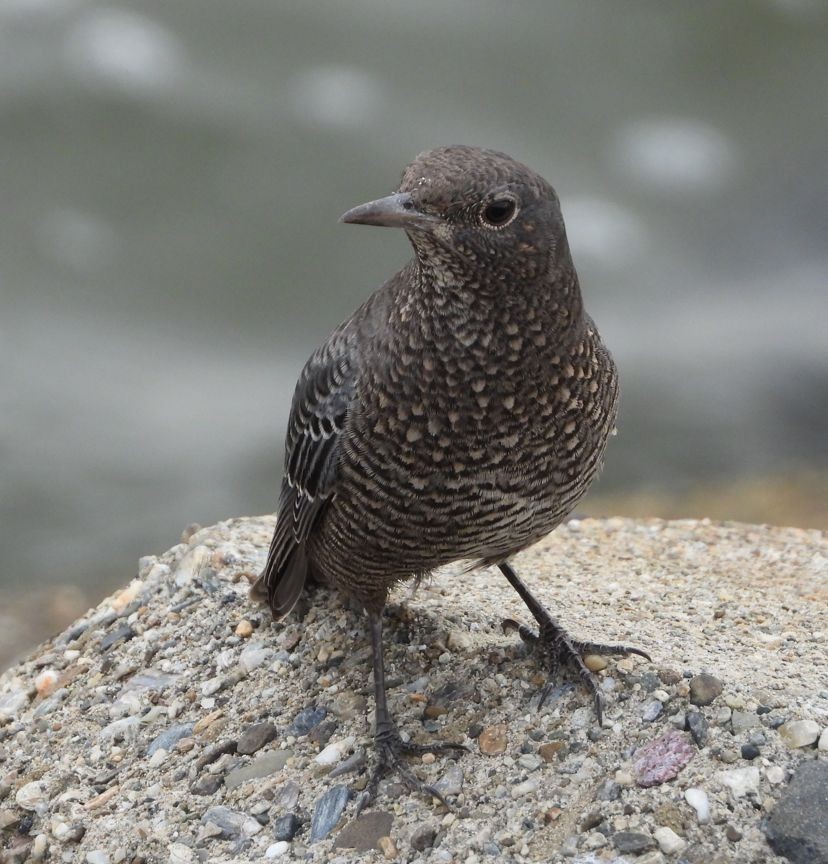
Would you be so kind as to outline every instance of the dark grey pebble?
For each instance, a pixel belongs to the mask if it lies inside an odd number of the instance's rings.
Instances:
[[[204,796],[215,794],[223,783],[223,779],[220,775],[205,774],[193,783],[190,790],[193,795]]]
[[[501,848],[495,843],[491,841],[484,843],[483,851],[486,855],[497,857],[501,855]]]
[[[652,672],[646,672],[641,675],[641,687],[647,692],[652,692],[661,686],[660,680],[657,674]]]
[[[146,752],[146,756],[152,756],[157,750],[162,749],[169,751],[175,746],[177,742],[183,738],[191,736],[193,731],[193,723],[173,725],[161,732],[149,745]]]
[[[468,728],[467,733],[468,737],[472,739],[477,739],[485,727],[484,725],[478,722],[472,722]]]
[[[789,859],[794,864],[828,864],[828,761],[809,761],[800,765],[770,816],[763,825],[769,843],[776,853]]]
[[[645,707],[642,714],[642,718],[644,722],[652,722],[656,720],[662,712],[662,703],[658,700],[653,699]]]
[[[708,739],[708,723],[702,712],[693,711],[687,713],[686,720],[686,726],[698,748],[704,747]]]
[[[343,785],[338,785],[331,788],[318,799],[313,814],[311,823],[310,842],[316,842],[325,838],[337,824],[343,812],[349,797],[349,789]]]
[[[654,842],[651,836],[639,832],[621,831],[612,835],[612,842],[616,849],[623,854],[640,854],[654,847]]]
[[[237,742],[237,753],[244,755],[251,755],[255,753],[265,745],[276,738],[278,733],[278,729],[274,724],[267,722],[263,722],[249,726],[240,737]]]
[[[456,765],[447,770],[441,778],[434,784],[434,788],[444,796],[450,796],[460,794],[462,790],[464,781],[464,772],[460,766]]]
[[[695,705],[700,706],[706,706],[711,704],[721,693],[723,689],[723,685],[721,681],[714,676],[707,673],[694,676],[689,682],[690,694],[690,702]]]
[[[273,835],[276,841],[292,841],[299,829],[301,824],[297,816],[293,813],[288,813],[275,820],[273,828]]]
[[[309,734],[309,740],[323,746],[327,744],[337,728],[338,723],[334,720],[329,720],[319,724],[312,729]]]
[[[329,777],[334,778],[347,774],[362,767],[366,761],[366,754],[364,748],[358,748],[352,755],[338,765],[330,772]]]
[[[429,823],[418,826],[412,833],[409,841],[412,848],[421,852],[433,847],[437,834],[437,827]]]
[[[102,638],[100,645],[100,649],[103,653],[115,645],[123,641],[128,641],[135,637],[135,632],[131,626],[124,624]]]
[[[741,755],[743,759],[752,760],[756,758],[760,755],[760,751],[758,747],[752,744],[743,744],[741,747]]]
[[[300,736],[307,735],[311,730],[325,719],[327,712],[325,708],[313,706],[302,709],[296,716],[290,728],[291,735]]]

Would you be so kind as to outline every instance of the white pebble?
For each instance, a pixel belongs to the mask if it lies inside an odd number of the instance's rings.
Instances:
[[[781,766],[771,765],[766,770],[766,776],[769,783],[776,785],[784,781],[785,773]]]
[[[516,785],[511,791],[511,798],[516,799],[522,797],[528,794],[533,793],[537,790],[537,783],[530,779]]]
[[[194,850],[190,847],[182,843],[173,843],[168,847],[169,857],[169,864],[191,864],[194,858]]]
[[[687,845],[686,841],[667,826],[663,826],[656,829],[653,833],[653,835],[663,853],[669,855],[683,851]]]
[[[158,768],[166,762],[168,755],[168,751],[163,748],[159,748],[152,755],[148,763],[150,768]]]
[[[272,652],[258,643],[253,643],[243,650],[240,656],[239,664],[245,672],[249,673],[255,669],[265,664],[270,659]]]
[[[42,815],[46,810],[48,806],[48,799],[47,790],[45,784],[39,781],[33,781],[22,786],[17,792],[15,796],[16,803],[22,808],[29,811],[34,811]]]
[[[288,852],[290,845],[287,841],[279,841],[272,844],[265,850],[265,858],[271,860],[283,856]]]
[[[352,736],[332,743],[327,746],[314,758],[314,762],[319,765],[325,767],[331,767],[337,764],[349,750],[353,748],[355,740]]]
[[[779,727],[778,731],[781,737],[788,747],[793,748],[799,748],[810,745],[816,741],[820,735],[820,729],[819,724],[812,720],[798,720],[784,724]]]
[[[86,860],[87,864],[110,864],[110,856],[103,850],[94,850],[86,853]]]
[[[722,784],[728,787],[735,798],[740,798],[752,793],[758,793],[759,789],[760,777],[759,769],[755,767],[747,767],[717,772],[716,776]]]
[[[685,792],[685,798],[687,802],[696,812],[699,824],[707,824],[710,820],[710,812],[709,799],[706,792],[702,789],[697,787],[690,787]]]
[[[822,732],[819,739],[818,745],[818,749],[821,751],[828,752],[828,726]]]

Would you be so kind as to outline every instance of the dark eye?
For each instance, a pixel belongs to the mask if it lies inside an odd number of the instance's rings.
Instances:
[[[498,198],[488,203],[485,207],[482,213],[482,221],[489,226],[494,227],[500,227],[508,223],[513,217],[517,209],[515,201],[511,198]]]

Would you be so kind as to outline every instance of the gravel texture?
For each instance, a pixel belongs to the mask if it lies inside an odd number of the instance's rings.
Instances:
[[[352,810],[371,763],[370,651],[362,617],[327,591],[318,591],[283,625],[247,600],[248,581],[262,566],[273,520],[237,519],[186,533],[183,542],[159,557],[142,558],[137,578],[0,678],[0,861],[197,864],[201,862],[398,860],[407,862],[568,861],[578,864],[783,864],[774,851],[824,864],[828,743],[828,539],[819,531],[691,521],[587,520],[569,523],[515,561],[519,573],[576,636],[635,644],[653,654],[652,664],[637,658],[592,660],[606,697],[605,723],[599,728],[587,693],[564,673],[541,711],[536,701],[546,673],[516,635],[500,629],[505,616],[529,622],[519,599],[497,573],[448,571],[417,589],[401,585],[386,621],[386,657],[390,704],[402,731],[420,742],[460,741],[470,750],[458,759],[426,753],[413,769],[446,796],[452,809],[409,794],[392,775],[380,785],[380,796],[355,824]]]

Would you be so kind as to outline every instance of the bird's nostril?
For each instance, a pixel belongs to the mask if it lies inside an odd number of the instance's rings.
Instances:
[[[413,208],[413,203],[409,200],[405,200],[402,205],[403,209],[408,210],[414,209]]]

